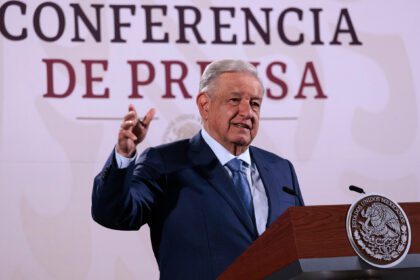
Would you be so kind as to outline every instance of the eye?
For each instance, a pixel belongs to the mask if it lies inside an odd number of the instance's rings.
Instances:
[[[259,109],[261,105],[262,104],[258,101],[251,101],[251,107],[254,109]]]
[[[231,98],[230,100],[229,98],[229,103],[233,105],[236,105],[240,103],[240,99],[238,98]]]

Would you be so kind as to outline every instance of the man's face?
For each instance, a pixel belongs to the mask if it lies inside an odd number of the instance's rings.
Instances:
[[[242,153],[250,144],[256,135],[259,127],[259,118],[262,99],[262,88],[258,79],[250,74],[241,72],[229,72],[221,75],[214,81],[209,90],[209,97],[207,108],[202,116],[204,121],[204,125],[209,134],[227,149],[235,155]]]

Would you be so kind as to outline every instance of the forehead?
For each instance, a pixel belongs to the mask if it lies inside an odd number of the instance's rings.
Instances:
[[[220,75],[215,79],[214,83],[214,87],[215,92],[230,93],[240,93],[245,94],[243,93],[251,94],[257,97],[262,97],[262,86],[258,78],[251,74],[246,72],[227,72]]]

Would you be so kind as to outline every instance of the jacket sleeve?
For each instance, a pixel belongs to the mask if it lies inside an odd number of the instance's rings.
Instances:
[[[95,177],[92,195],[92,206],[91,211],[93,219],[98,223],[108,228],[122,230],[137,230],[144,224],[149,222],[153,210],[163,191],[163,186],[165,182],[164,169],[163,161],[158,151],[152,149],[148,149],[135,161],[126,168],[120,170],[117,166],[115,158],[115,151],[112,152],[101,172]]]

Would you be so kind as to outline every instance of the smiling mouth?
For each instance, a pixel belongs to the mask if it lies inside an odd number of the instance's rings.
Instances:
[[[233,125],[240,128],[244,128],[250,130],[251,128],[249,125],[241,123],[233,123]]]

